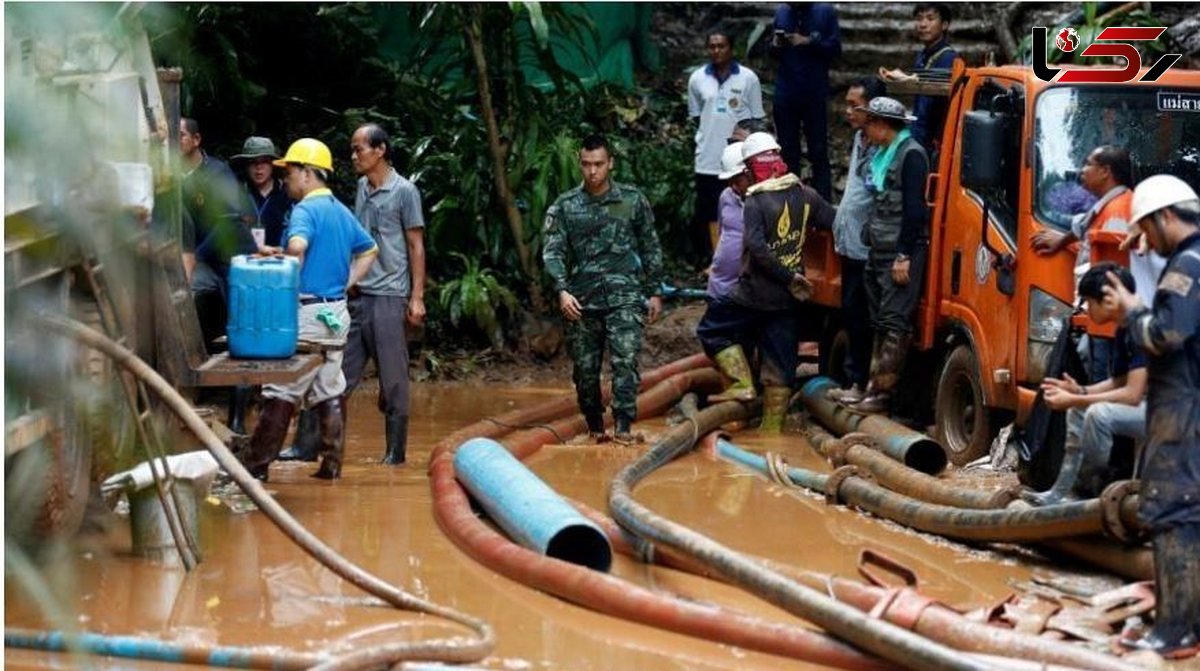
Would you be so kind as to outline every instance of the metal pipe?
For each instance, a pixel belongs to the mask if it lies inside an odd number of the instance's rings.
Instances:
[[[572,400],[509,413],[493,421],[483,420],[456,432],[436,444],[431,459],[430,472],[435,520],[455,545],[486,567],[528,586],[609,615],[719,643],[833,667],[856,670],[889,669],[893,666],[822,633],[799,626],[765,622],[762,618],[664,595],[621,579],[541,555],[511,542],[479,519],[471,508],[465,492],[454,476],[453,449],[464,439],[481,432],[496,438],[510,430],[506,426],[552,420],[554,412],[570,406],[559,421],[512,435],[505,443],[516,456],[531,454],[544,444],[568,438],[587,429]],[[652,386],[638,397],[639,418],[661,413],[690,389],[720,389],[720,380],[707,358],[699,354],[642,375],[642,389]],[[747,408],[736,404],[725,404],[733,420],[750,416]]]
[[[671,429],[643,456],[623,469],[614,479],[609,492],[609,505],[615,520],[625,528],[656,543],[675,549],[714,568],[722,578],[757,595],[767,601],[816,624],[840,638],[900,665],[924,669],[976,669],[995,668],[887,622],[881,621],[766,567],[747,556],[724,546],[703,535],[658,515],[638,503],[632,496],[632,489],[642,479],[679,455],[691,449],[700,435],[715,429],[731,420],[727,406],[741,407],[735,403],[723,403],[691,414],[690,422]]]
[[[838,387],[837,383],[828,377],[819,376],[806,383],[800,393],[802,401],[809,412],[831,431],[840,435],[856,432],[867,433],[873,437],[882,451],[897,461],[926,474],[934,475],[941,472],[947,465],[948,459],[942,446],[925,434],[914,431],[880,415],[858,413],[826,398],[825,391]]]
[[[501,528],[522,545],[544,555],[604,572],[610,569],[612,561],[612,549],[603,531],[569,505],[554,491],[496,441],[486,438],[475,438],[462,443],[454,454],[454,466],[457,479]]]
[[[836,467],[848,463],[868,470],[880,484],[891,490],[920,500],[959,508],[988,509],[1003,508],[1018,497],[1011,488],[989,491],[963,487],[908,467],[854,439],[856,435],[866,438],[866,434],[847,434],[838,440],[810,440],[810,444]]]

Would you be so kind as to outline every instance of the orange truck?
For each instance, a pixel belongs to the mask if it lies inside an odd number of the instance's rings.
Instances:
[[[941,154],[927,182],[926,197],[931,210],[929,259],[922,299],[917,310],[913,353],[901,384],[902,401],[914,403],[908,414],[936,424],[936,437],[955,464],[964,464],[986,453],[998,428],[1013,418],[1023,418],[1032,406],[1054,342],[1074,309],[1073,248],[1042,257],[1033,251],[1031,238],[1042,229],[1066,230],[1084,202],[1076,174],[1090,151],[1103,143],[1124,146],[1131,152],[1136,179],[1166,171],[1200,188],[1200,71],[1169,70],[1156,81],[1090,85],[1046,83],[1025,66],[966,68],[959,62],[943,92],[950,100]],[[840,320],[841,268],[828,231],[813,231],[806,243],[806,268],[814,284],[813,319],[806,320],[821,342],[821,369],[837,377],[847,342]],[[1093,257],[1111,256],[1122,235],[1094,239]]]

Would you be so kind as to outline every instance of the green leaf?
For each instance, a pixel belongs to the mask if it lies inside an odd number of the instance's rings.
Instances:
[[[522,2],[520,3],[529,13],[529,17],[532,28],[540,49],[546,50],[549,44],[549,26],[543,13],[540,2]]]

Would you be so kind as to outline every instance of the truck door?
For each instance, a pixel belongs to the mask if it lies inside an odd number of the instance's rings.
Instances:
[[[1010,391],[1018,344],[1017,330],[1020,312],[1017,302],[1015,265],[1021,182],[1024,123],[1024,94],[1019,82],[993,77],[980,77],[968,84],[964,113],[982,113],[996,118],[1003,128],[1003,144],[997,157],[963,156],[965,141],[961,134],[968,125],[962,124],[950,181],[947,215],[942,219],[944,243],[941,247],[943,314],[970,330],[986,401],[989,406],[1011,408],[1015,406],[1015,395]],[[991,186],[968,188],[963,182],[963,168],[982,160],[998,160],[999,182]],[[987,222],[982,221],[986,207]]]
[[[978,76],[966,82],[951,159],[942,178],[946,184],[944,214],[937,219],[933,263],[939,264],[937,283],[939,336],[956,335],[938,374],[935,407],[938,438],[953,463],[964,464],[986,453],[993,435],[992,417],[994,408],[1013,409],[1016,405],[1014,369],[1016,363],[1020,309],[1016,284],[1017,224],[1019,216],[1024,126],[1024,94],[1019,82],[995,76]]]

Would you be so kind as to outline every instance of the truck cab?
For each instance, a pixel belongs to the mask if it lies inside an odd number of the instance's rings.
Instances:
[[[1043,229],[1069,230],[1073,217],[1085,210],[1092,200],[1078,183],[1078,170],[1093,148],[1107,143],[1126,147],[1132,155],[1135,179],[1166,171],[1200,187],[1200,72],[1169,70],[1155,82],[1087,85],[1046,83],[1022,66],[966,68],[956,64],[947,92],[950,104],[939,157],[932,169],[925,193],[931,210],[929,259],[922,299],[917,309],[914,347],[920,351],[902,380],[902,396],[922,397],[921,390],[930,388],[938,439],[955,464],[964,464],[986,453],[998,424],[1015,415],[1020,420],[1033,404],[1054,343],[1075,308],[1074,275],[1075,250],[1069,247],[1047,257],[1034,253],[1031,238]],[[813,235],[806,250],[815,287],[814,302],[830,309],[840,305],[839,268],[828,235]],[[829,372],[836,372],[840,337],[835,310],[827,310],[822,363]]]

